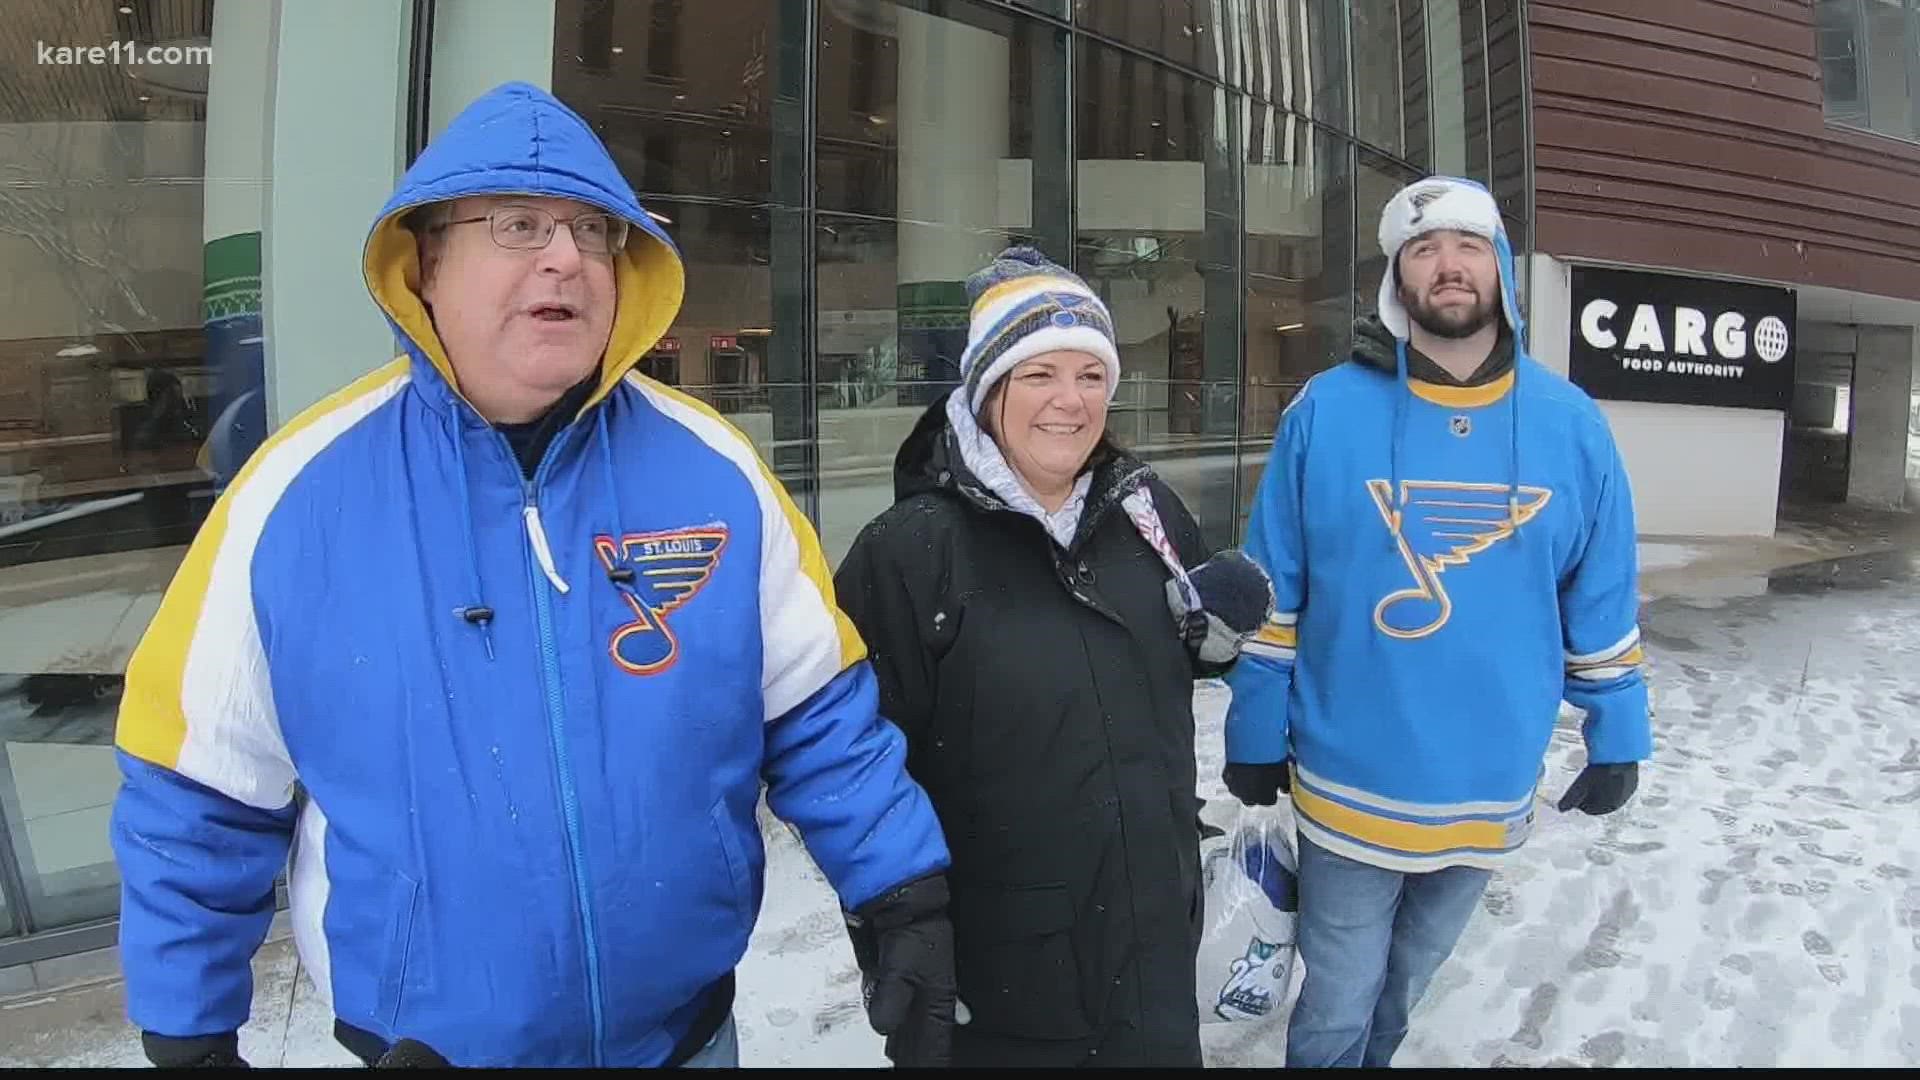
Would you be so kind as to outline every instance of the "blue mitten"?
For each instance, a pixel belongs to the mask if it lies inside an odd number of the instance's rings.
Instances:
[[[1223,550],[1187,574],[1200,603],[1199,618],[1193,618],[1178,581],[1169,581],[1167,587],[1169,603],[1177,620],[1189,627],[1188,642],[1198,660],[1211,664],[1229,664],[1237,658],[1243,644],[1255,634],[1275,610],[1275,600],[1270,578],[1254,561],[1237,549]]]

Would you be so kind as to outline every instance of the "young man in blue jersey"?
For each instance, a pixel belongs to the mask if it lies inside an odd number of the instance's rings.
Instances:
[[[1353,359],[1315,377],[1284,412],[1251,514],[1247,551],[1273,576],[1278,610],[1231,674],[1224,782],[1245,805],[1272,805],[1289,791],[1300,836],[1300,953],[1307,975],[1288,1027],[1288,1066],[1386,1066],[1406,1035],[1409,1015],[1466,926],[1492,873],[1526,841],[1545,755],[1563,699],[1585,712],[1586,765],[1557,807],[1609,814],[1628,800],[1652,743],[1637,616],[1636,529],[1627,475],[1602,413],[1584,393],[1525,355],[1511,251],[1493,197],[1472,181],[1435,177],[1407,186],[1384,207],[1378,238],[1388,261],[1375,316],[1359,320]]]
[[[896,1065],[946,1065],[955,998],[945,839],[928,796],[908,773],[902,733],[878,712],[879,687],[863,641],[838,604],[818,537],[746,437],[706,405],[635,371],[680,312],[685,274],[676,244],[640,203],[590,124],[541,88],[509,82],[474,101],[416,160],[366,234],[362,274],[399,340],[398,357],[289,421],[250,458],[202,528],[130,663],[116,740],[123,777],[111,831],[124,889],[119,936],[130,1017],[155,1065],[237,1066],[254,993],[250,963],[274,918],[276,874],[286,869],[293,937],[342,1043],[362,1059],[484,1067],[735,1066],[734,971],[748,948],[766,886],[758,803],[798,829],[860,942],[869,1019]]]

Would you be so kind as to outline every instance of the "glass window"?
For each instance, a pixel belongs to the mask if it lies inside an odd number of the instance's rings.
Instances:
[[[1223,77],[1229,68],[1230,35],[1224,31],[1220,0],[1152,0],[1146,3],[1129,0],[1075,0],[1075,23],[1079,27],[1167,59],[1210,76]]]
[[[1469,177],[1491,185],[1488,145],[1488,107],[1484,47],[1484,27],[1480,0],[1427,0],[1428,55],[1433,113],[1432,170],[1438,174]]]
[[[969,323],[965,278],[1012,243],[1031,243],[1063,263],[1069,260],[1065,32],[1014,12],[954,2],[937,6],[940,15],[889,2],[822,6],[819,30],[817,271],[816,400],[819,418],[821,530],[826,557],[836,566],[860,530],[893,502],[892,465],[895,453],[925,409],[956,384]]]
[[[1865,127],[1869,122],[1867,99],[1861,67],[1862,44],[1866,40],[1859,21],[1859,0],[1815,0],[1817,54],[1821,68],[1826,117],[1834,122]]]
[[[1419,172],[1362,147],[1357,149],[1357,167],[1354,186],[1356,242],[1354,284],[1355,310],[1358,315],[1376,312],[1381,278],[1387,270],[1387,259],[1380,249],[1378,238],[1380,217],[1387,203],[1405,186],[1420,178]]]
[[[1313,374],[1343,360],[1350,348],[1353,245],[1352,189],[1348,181],[1348,142],[1277,108],[1255,106],[1247,135],[1245,233],[1247,293],[1245,303],[1245,370],[1241,393],[1240,496],[1240,536],[1282,411]]]
[[[1825,116],[1834,123],[1865,128],[1902,139],[1920,138],[1920,0],[1815,0],[1816,46],[1821,71]]]
[[[108,819],[120,780],[112,746],[121,679],[116,675],[50,671],[21,679],[4,708],[9,708],[4,759],[0,761],[0,783],[7,788],[5,832],[9,834],[36,931],[110,916],[117,911],[119,879],[108,838]]]
[[[781,122],[799,72],[782,47],[782,36],[802,29],[796,19],[784,21],[778,0],[657,0],[617,4],[596,0],[556,0],[552,91],[595,127],[641,200],[662,222],[681,250],[686,276],[684,304],[673,326],[639,366],[642,372],[701,398],[747,434],[799,499],[811,480],[803,370],[806,345],[801,321],[778,317],[780,304],[805,271],[805,255],[783,235],[784,214],[799,218],[799,125]]]
[[[1397,156],[1406,151],[1402,67],[1401,26],[1397,0],[1352,0],[1350,33],[1353,70],[1354,133],[1361,140]]]
[[[1258,98],[1342,128],[1347,124],[1345,73],[1346,62],[1345,17],[1340,5],[1299,0],[1227,0],[1231,32],[1239,43],[1234,81]]]
[[[1867,110],[1870,128],[1881,133],[1902,138],[1915,138],[1912,80],[1916,63],[1915,41],[1910,25],[1914,4],[1910,0],[1862,0],[1861,7],[1864,18],[1862,42],[1869,45],[1867,56]]]
[[[1153,463],[1186,501],[1212,542],[1225,545],[1231,539],[1235,504],[1233,458],[1241,346],[1237,268],[1240,240],[1235,127],[1240,111],[1223,91],[1136,55],[1086,42],[1078,53],[1080,87],[1076,268],[1103,297],[1116,320],[1123,379],[1108,424],[1119,442]]]
[[[1399,28],[1403,138],[1401,157],[1421,167],[1430,167],[1432,150],[1432,102],[1426,28],[1427,20],[1426,8],[1423,0],[1399,0]]]
[[[8,284],[0,298],[0,842],[13,866],[0,879],[25,893],[4,898],[12,919],[31,932],[114,914],[118,884],[106,826],[118,778],[111,742],[124,666],[218,490],[265,435],[261,315],[261,237],[265,208],[270,9],[226,1],[129,7],[106,0],[15,5],[8,12],[16,41],[116,47],[108,62],[37,63],[31,46],[0,59],[0,157],[6,177],[0,191],[0,275]]]

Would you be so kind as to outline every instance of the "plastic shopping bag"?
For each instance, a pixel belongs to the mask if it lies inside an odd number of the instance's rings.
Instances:
[[[1196,992],[1201,1023],[1266,1022],[1284,1015],[1294,964],[1297,917],[1297,860],[1290,818],[1244,809],[1240,820],[1225,838],[1216,840],[1203,854],[1204,929],[1197,959]]]

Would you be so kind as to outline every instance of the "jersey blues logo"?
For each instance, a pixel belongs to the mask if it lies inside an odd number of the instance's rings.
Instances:
[[[1387,594],[1375,607],[1374,620],[1379,631],[1397,639],[1417,639],[1436,633],[1451,618],[1452,602],[1441,579],[1446,569],[1466,566],[1473,557],[1509,537],[1546,507],[1552,493],[1545,488],[1519,486],[1510,505],[1508,485],[1404,480],[1397,498],[1389,480],[1370,480],[1367,486],[1414,579],[1413,587]]]
[[[595,551],[636,618],[614,630],[609,645],[610,656],[622,670],[635,675],[653,675],[672,667],[680,655],[680,642],[671,627],[668,616],[694,599],[711,578],[729,538],[725,526],[706,527],[624,535],[617,541],[605,535],[594,538]]]

